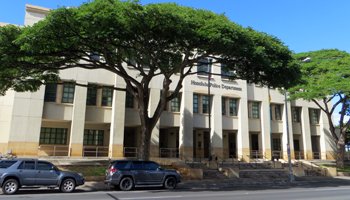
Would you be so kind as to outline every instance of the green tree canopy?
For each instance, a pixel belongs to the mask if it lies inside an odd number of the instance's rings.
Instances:
[[[231,78],[236,79],[244,79],[250,82],[260,83],[276,87],[291,87],[299,77],[299,69],[287,47],[278,39],[267,34],[258,32],[250,28],[244,28],[232,22],[225,15],[218,15],[209,11],[180,6],[171,3],[142,5],[135,1],[103,0],[96,0],[74,8],[61,8],[51,11],[45,19],[30,27],[19,28],[12,26],[0,28],[0,54],[5,55],[0,58],[0,91],[4,92],[11,88],[21,91],[26,90],[35,90],[43,83],[57,79],[59,71],[69,68],[79,67],[87,69],[104,69],[116,74],[126,82],[127,90],[139,101],[140,116],[145,144],[149,144],[150,134],[167,102],[176,96],[182,87],[182,82],[186,76],[196,73],[192,68],[200,63],[203,58],[212,58],[213,62],[223,63],[230,70],[235,72]],[[149,90],[149,84],[156,76],[161,76],[163,80],[163,91],[157,108],[153,115],[148,113]],[[174,76],[178,76],[179,80],[176,84],[175,90],[169,95],[169,87]],[[126,68],[126,64],[138,71],[139,77],[134,77],[129,74]],[[8,77],[12,77],[15,81],[7,82]]]
[[[350,114],[349,112],[350,94],[350,54],[346,52],[334,49],[322,50],[303,53],[295,55],[296,59],[301,61],[301,69],[302,75],[301,82],[296,86],[290,89],[291,94],[294,99],[300,98],[315,102],[317,105],[327,116],[330,127],[330,132],[334,139],[334,141],[337,145],[337,162],[338,166],[343,166],[344,150],[346,131],[350,125],[350,120],[345,120],[345,116]],[[338,113],[337,106],[339,109],[339,126],[340,134],[337,134],[335,130],[335,126],[332,120]]]

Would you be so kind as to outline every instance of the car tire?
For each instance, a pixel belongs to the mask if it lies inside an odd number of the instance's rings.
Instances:
[[[19,187],[19,184],[17,180],[15,179],[9,179],[5,181],[2,186],[2,190],[4,194],[9,195],[14,194],[18,191]]]
[[[171,176],[170,176],[165,179],[164,184],[163,183],[165,189],[175,189],[177,185],[177,181],[175,177]]]
[[[119,184],[119,186],[120,190],[125,191],[129,191],[133,189],[134,185],[133,179],[130,177],[125,177],[123,178],[122,178]]]
[[[64,179],[61,184],[60,187],[60,191],[64,193],[69,193],[74,191],[76,186],[76,184],[74,180],[70,178],[66,179]]]

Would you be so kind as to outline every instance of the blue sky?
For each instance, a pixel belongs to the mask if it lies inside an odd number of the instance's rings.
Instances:
[[[259,31],[266,32],[279,38],[293,51],[297,53],[306,51],[317,50],[325,48],[336,48],[350,52],[350,11],[349,13],[350,4],[350,0],[339,0],[335,1],[329,0],[236,0],[169,0],[140,0],[144,4],[162,2],[175,2],[179,4],[196,8],[207,9],[220,14],[224,13],[233,21],[243,26],[249,26]],[[51,8],[56,8],[59,6],[77,6],[88,0],[7,0],[1,2],[0,13],[0,22],[4,22],[18,24],[23,24],[25,4],[31,4]]]

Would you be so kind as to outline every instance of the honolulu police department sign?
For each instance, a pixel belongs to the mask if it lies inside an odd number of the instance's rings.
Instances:
[[[219,85],[219,84],[214,83],[210,83],[210,87],[215,88],[221,88],[227,90],[233,90],[242,91],[242,89],[237,87],[231,86],[224,84]],[[206,87],[208,87],[208,82],[201,81],[197,81],[191,80],[191,85],[201,86]]]

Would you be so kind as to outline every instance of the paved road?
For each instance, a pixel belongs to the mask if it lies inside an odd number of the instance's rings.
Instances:
[[[255,190],[251,188],[248,190],[243,189],[237,190],[215,190],[210,191],[202,190],[181,190],[181,189],[172,191],[162,190],[138,190],[129,192],[115,191],[91,191],[77,190],[77,192],[70,194],[64,194],[60,193],[56,190],[46,190],[40,189],[25,191],[27,190],[21,190],[18,194],[10,196],[0,195],[0,199],[13,200],[17,199],[54,200],[68,199],[73,200],[155,200],[159,199],[164,200],[223,200],[269,200],[273,199],[294,200],[330,200],[328,199],[337,200],[341,200],[350,199],[350,186],[339,186],[335,187],[316,187],[300,188],[278,189],[257,189]]]

